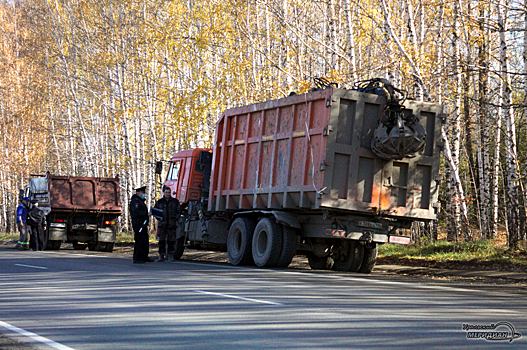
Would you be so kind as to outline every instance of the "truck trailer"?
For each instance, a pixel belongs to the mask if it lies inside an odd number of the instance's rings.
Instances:
[[[58,250],[63,242],[73,243],[73,248],[77,250],[84,250],[87,246],[90,250],[112,252],[116,238],[116,221],[122,212],[119,184],[119,178],[64,176],[48,175],[31,177],[24,191],[24,196],[38,200],[39,208],[44,211],[46,218],[44,249],[51,250]]]
[[[330,86],[307,93],[226,110],[217,123],[213,149],[200,148],[178,152],[171,159],[164,184],[172,189],[172,193],[186,208],[185,217],[177,234],[175,259],[180,259],[186,247],[191,248],[227,251],[232,265],[256,265],[260,267],[287,267],[295,254],[307,255],[311,268],[370,273],[375,264],[379,244],[392,243],[409,244],[411,239],[402,232],[415,222],[435,220],[438,208],[438,193],[441,140],[441,125],[445,118],[441,105],[407,100],[402,92],[381,79],[375,79],[351,90]]]

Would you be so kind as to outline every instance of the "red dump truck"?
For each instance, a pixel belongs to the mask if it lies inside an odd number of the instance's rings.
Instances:
[[[112,252],[116,238],[116,221],[122,212],[119,183],[119,178],[86,177],[66,176],[57,176],[49,174],[45,176],[31,177],[23,195],[39,201],[39,206],[44,212],[46,216],[45,244],[44,248],[48,250],[56,250],[60,248],[62,242],[71,242],[75,250],[81,250],[85,249]]]
[[[369,273],[375,265],[378,245],[386,243],[409,243],[410,239],[400,233],[400,229],[408,229],[414,221],[430,221],[436,217],[441,144],[440,131],[444,117],[441,105],[406,100],[401,92],[380,78],[354,90],[340,89],[333,87],[227,110],[217,123],[213,150],[197,149],[178,152],[172,158],[164,184],[173,190],[173,195],[187,208],[183,228],[178,233],[175,258],[180,258],[185,247],[228,251],[230,263],[274,267],[287,267],[295,254],[307,255],[311,268]]]

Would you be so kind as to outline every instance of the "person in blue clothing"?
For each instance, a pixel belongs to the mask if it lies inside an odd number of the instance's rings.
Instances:
[[[20,233],[19,239],[15,247],[16,249],[21,250],[29,250],[29,238],[27,224],[27,214],[29,207],[29,197],[23,197],[21,202],[17,208],[16,215],[16,221],[18,229]]]

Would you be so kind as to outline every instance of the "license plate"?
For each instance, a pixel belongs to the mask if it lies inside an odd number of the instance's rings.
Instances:
[[[356,220],[355,223],[355,225],[361,227],[374,229],[381,230],[383,229],[383,224],[378,222],[374,222],[361,220]]]
[[[410,244],[410,237],[398,236],[390,236],[389,239],[389,243],[407,244]]]

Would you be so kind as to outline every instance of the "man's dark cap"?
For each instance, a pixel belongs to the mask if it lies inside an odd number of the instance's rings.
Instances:
[[[136,188],[135,191],[138,192],[146,192],[146,186],[141,186],[143,187]]]
[[[30,201],[32,202],[30,203],[34,204],[39,202],[39,200],[38,199],[34,199]]]

